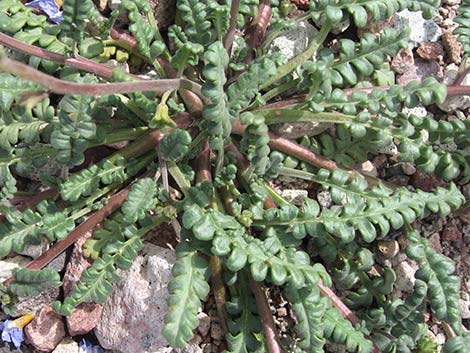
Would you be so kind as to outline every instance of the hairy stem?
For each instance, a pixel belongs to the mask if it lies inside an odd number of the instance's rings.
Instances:
[[[121,93],[127,93],[143,91],[154,91],[158,93],[163,93],[167,91],[180,89],[182,88],[191,90],[200,95],[201,86],[194,82],[184,79],[147,80],[134,82],[100,83],[93,84],[69,82],[61,80],[14,60],[4,57],[0,59],[0,71],[8,72],[22,79],[31,81],[37,83],[46,88],[53,93],[67,95],[77,94],[95,96],[100,96]]]

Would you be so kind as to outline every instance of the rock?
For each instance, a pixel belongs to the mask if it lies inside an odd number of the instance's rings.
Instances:
[[[282,31],[280,35],[273,39],[272,41],[268,46],[268,53],[274,53],[274,52],[283,54],[287,59],[291,59],[304,51],[312,40],[314,39],[318,32],[314,26],[302,21],[297,27],[289,30]],[[273,32],[268,30],[266,34],[267,39]]]
[[[67,327],[71,336],[82,335],[92,330],[96,326],[100,319],[102,311],[102,305],[94,303],[82,303],[73,310],[71,315],[66,318]],[[92,232],[88,232],[85,236],[81,238],[75,243],[73,251],[69,261],[67,265],[65,274],[63,280],[63,286],[65,295],[68,295],[72,290],[73,285],[78,282],[84,270],[88,268],[91,264],[84,255],[82,247],[88,238],[92,236]]]
[[[426,78],[431,76],[439,80],[443,78],[443,70],[437,61],[434,60],[426,61],[419,58],[415,60],[415,64],[411,66],[401,75],[397,77],[397,84],[405,85],[412,81],[422,81]]]
[[[407,186],[409,183],[409,177],[404,175],[395,175],[397,176],[393,176],[387,179],[387,181],[397,186]]]
[[[403,261],[397,264],[398,265],[394,268],[397,278],[395,285],[396,289],[405,292],[412,292],[415,281],[415,273],[418,269],[418,265],[414,262],[407,260],[409,261]]]
[[[379,241],[378,242],[378,248],[379,250],[385,257],[390,259],[393,258],[399,253],[400,249],[398,242],[395,240],[381,240]]]
[[[30,258],[35,259],[41,255],[43,253],[49,248],[49,242],[45,240],[43,240],[40,244],[36,245],[27,244],[21,252],[18,252],[18,254],[30,257]]]
[[[211,318],[205,313],[202,312],[198,314],[198,315],[199,322],[198,331],[203,337],[208,335],[210,329],[211,323]]]
[[[51,307],[45,304],[30,324],[25,327],[24,331],[27,343],[29,343],[38,350],[48,352],[52,351],[65,336],[65,331],[63,322],[61,316],[53,311]]]
[[[461,299],[459,300],[461,315],[462,319],[470,319],[470,301],[466,301],[466,300]]]
[[[270,126],[271,131],[282,137],[289,139],[296,139],[305,136],[314,136],[319,134],[327,130],[332,124],[327,123],[309,122],[288,122],[290,123],[274,124]]]
[[[397,54],[392,60],[391,65],[391,69],[398,74],[403,74],[411,68],[414,64],[414,56],[412,51],[409,47],[404,49],[400,49],[400,50]]]
[[[436,252],[441,254],[443,249],[442,248],[440,237],[439,233],[434,233],[427,239],[429,240],[429,244]]]
[[[50,305],[59,298],[60,294],[60,288],[56,287],[52,287],[42,291],[38,296],[32,297],[20,297],[18,302],[16,306],[17,314],[22,315],[32,312],[36,312],[40,310],[44,305]]]
[[[419,43],[426,42],[436,42],[440,38],[442,31],[440,27],[432,19],[428,20],[424,19],[422,15],[422,11],[412,12],[408,10],[403,10],[403,11],[396,13],[392,20],[393,27],[399,31],[403,30],[408,26],[411,30],[410,36],[409,38],[411,43],[415,48]]]
[[[317,194],[317,198],[318,202],[322,208],[327,208],[331,207],[332,203],[332,201],[331,194],[327,191],[322,191]]]
[[[444,49],[441,43],[437,42],[428,43],[424,42],[425,43],[420,43],[418,49],[417,48],[417,53],[422,59],[427,60],[436,60],[441,57],[444,53]]]
[[[176,0],[150,0],[150,4],[154,14],[155,18],[157,24],[160,29],[165,28],[169,26],[174,23],[174,21],[176,10]]]
[[[70,254],[69,249],[63,252],[49,263],[46,267],[55,271],[60,272],[64,271],[68,258]]]
[[[72,315],[66,317],[66,322],[69,334],[72,336],[82,335],[91,331],[98,323],[101,317],[103,306],[99,304],[93,303],[82,303],[73,310]]]
[[[453,242],[458,242],[462,241],[462,233],[455,224],[447,224],[444,229],[442,238],[444,241]]]
[[[224,336],[221,325],[217,322],[212,322],[211,327],[211,338],[215,340],[221,340]]]
[[[360,170],[363,174],[374,177],[378,177],[378,173],[377,169],[374,164],[370,161],[365,161],[367,162],[362,163],[360,167]]]
[[[68,337],[66,337],[59,343],[52,353],[79,353],[80,349],[78,343],[73,340],[72,338]]]
[[[438,105],[441,110],[448,112],[454,112],[457,110],[464,110],[470,108],[470,95],[453,95],[447,97],[444,103]],[[459,70],[458,66],[454,64],[449,64],[445,69],[444,74],[444,78],[443,83],[447,85],[451,85],[455,80],[459,74]],[[464,85],[470,85],[470,75],[467,75],[464,79],[461,84]]]
[[[284,198],[289,202],[295,205],[303,205],[306,197],[308,197],[308,191],[306,190],[301,190],[283,189],[285,190],[280,190],[280,195]]]
[[[23,267],[27,265],[31,261],[29,258],[21,256],[14,256],[14,257],[4,259],[4,260],[0,261],[0,281],[2,282],[4,281],[11,276],[12,271],[14,268]]]
[[[447,184],[443,180],[438,177],[433,173],[425,173],[418,169],[417,169],[415,174],[412,177],[412,183],[414,187],[422,190],[428,192],[432,192],[438,187],[443,187]]]
[[[402,170],[405,175],[414,175],[416,172],[416,168],[413,163],[405,162],[401,164],[401,166]]]
[[[171,269],[175,260],[174,252],[151,244],[145,243],[144,248],[145,254],[136,258],[130,270],[126,271],[119,271],[121,276],[126,277],[123,281],[115,285],[113,292],[104,305],[101,319],[94,331],[100,343],[104,348],[113,349],[128,353],[135,353],[154,352],[160,349],[166,348],[168,344],[162,335],[163,318],[167,310],[168,285],[171,275]]]
[[[95,5],[97,6],[100,11],[100,12],[104,12],[106,10],[108,2],[108,0],[94,0]]]
[[[68,295],[71,291],[74,284],[78,282],[84,270],[91,266],[91,262],[84,256],[82,247],[88,238],[92,236],[92,232],[88,232],[75,243],[72,254],[68,263],[66,269],[63,279],[63,286],[65,295]]]
[[[462,44],[457,40],[457,36],[453,34],[451,30],[444,30],[442,36],[442,42],[445,50],[450,60],[451,61],[456,64],[460,64],[462,59],[463,49]]]

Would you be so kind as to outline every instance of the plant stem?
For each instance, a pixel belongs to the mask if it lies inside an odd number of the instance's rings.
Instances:
[[[178,185],[185,196],[187,197],[189,196],[188,191],[191,186],[190,182],[189,182],[181,171],[180,169],[174,161],[167,161],[168,169],[169,174],[170,174]]]
[[[275,76],[273,77],[260,87],[261,89],[265,89],[275,82],[294,71],[294,70],[305,62],[313,57],[317,50],[322,44],[326,38],[331,29],[332,25],[328,22],[322,26],[320,31],[312,41],[309,45],[306,50],[292,59],[287,63],[279,67]]]
[[[265,0],[260,3],[258,9],[258,13],[251,25],[245,38],[245,40],[248,46],[248,53],[244,61],[247,64],[251,62],[254,58],[254,48],[256,48],[260,45],[268,27],[272,16],[272,10],[269,0]]]
[[[184,79],[145,80],[134,82],[122,82],[97,84],[78,83],[61,80],[46,74],[29,66],[8,58],[4,57],[0,59],[0,71],[11,73],[22,79],[37,83],[46,88],[53,93],[66,95],[69,94],[77,94],[95,96],[100,96],[121,93],[127,93],[145,91],[154,91],[158,93],[163,93],[169,90],[174,90],[184,88],[201,95],[201,86],[194,82]]]
[[[273,88],[269,91],[266,93],[262,95],[261,99],[266,102],[277,96],[290,89],[296,87],[298,81],[296,80],[292,80],[281,84]]]
[[[228,332],[227,325],[228,316],[225,310],[226,296],[226,291],[223,279],[223,273],[222,262],[218,256],[211,256],[210,261],[211,275],[212,289],[222,330],[225,334]],[[211,167],[211,151],[207,138],[202,143],[202,148],[195,160],[196,166],[196,180],[198,183],[206,181],[212,182]]]
[[[356,117],[352,115],[348,115],[335,112],[324,112],[316,113],[304,110],[288,109],[262,109],[260,110],[255,110],[256,114],[264,116],[266,124],[273,124],[291,122],[312,122],[335,123],[350,123],[354,121]]]
[[[272,314],[265,294],[260,284],[253,279],[250,273],[248,274],[251,288],[255,298],[259,314],[261,318],[263,329],[265,333],[266,338],[268,347],[270,353],[281,353],[283,352],[280,340],[276,332],[276,328]]]
[[[230,19],[230,23],[223,42],[224,43],[224,47],[230,57],[231,51],[231,50],[234,39],[236,29],[238,12],[239,10],[240,0],[232,0],[231,4]]]
[[[131,189],[131,185],[117,193],[111,197],[110,197],[107,203],[104,207],[93,214],[85,221],[76,228],[63,240],[56,243],[39,257],[31,262],[25,267],[31,270],[37,270],[42,268],[82,237],[89,231],[94,228],[106,218],[121,206]],[[12,276],[3,282],[4,285],[8,285],[12,280]]]
[[[48,60],[80,69],[108,79],[112,77],[113,68],[107,66],[93,61],[80,56],[68,58],[63,55],[37,47],[17,40],[3,33],[0,33],[0,44],[4,45],[16,51],[19,51],[29,55],[35,56],[43,59]]]

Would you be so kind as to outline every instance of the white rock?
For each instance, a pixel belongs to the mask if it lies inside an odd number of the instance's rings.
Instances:
[[[461,315],[462,319],[470,319],[470,301],[469,301],[461,299],[459,300]]]
[[[395,286],[398,290],[406,292],[412,292],[415,281],[416,281],[415,276],[415,272],[417,271],[418,267],[416,263],[408,261],[399,262],[394,269],[396,273],[397,279]]]
[[[72,339],[73,338],[67,337],[62,340],[54,350],[52,353],[79,353],[79,344]]]
[[[411,108],[404,107],[406,108],[403,109],[403,113],[417,116],[423,118],[429,115],[431,115],[432,117],[433,114],[427,112],[426,108],[420,105],[419,106]]]
[[[2,282],[11,276],[12,271],[14,268],[27,266],[26,265],[32,261],[26,257],[20,256],[13,256],[15,257],[5,259],[1,261],[0,262],[0,281]]]
[[[434,20],[425,20],[422,15],[422,11],[412,12],[408,10],[403,10],[403,11],[396,13],[393,19],[392,24],[394,28],[400,31],[407,27],[411,28],[411,32],[409,37],[411,44],[415,47],[422,42],[435,42],[442,36],[442,31],[440,27],[436,24]]]
[[[306,190],[302,190],[286,189],[280,191],[280,195],[284,198],[289,202],[296,205],[303,205],[305,198],[308,197],[308,191]]]
[[[124,353],[164,352],[169,351],[168,344],[161,332],[163,325],[163,319],[167,309],[166,301],[168,296],[167,286],[171,276],[171,270],[175,260],[174,252],[170,250],[146,243],[144,247],[145,254],[136,258],[130,270],[125,273],[126,277],[121,283],[117,284],[104,306],[101,320],[95,329],[95,333],[100,343],[104,348],[118,350]]]
[[[268,47],[268,53],[279,52],[284,55],[287,59],[291,59],[304,51],[307,47],[310,41],[315,37],[318,32],[315,27],[305,22],[301,22],[298,27],[290,30],[283,31],[282,34],[272,40],[272,41]],[[269,37],[273,32],[267,31],[267,37],[269,41]]]

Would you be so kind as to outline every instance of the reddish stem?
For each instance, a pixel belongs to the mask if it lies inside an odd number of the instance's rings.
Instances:
[[[112,28],[110,32],[110,35],[112,39],[118,40],[123,42],[128,46],[133,49],[137,47],[137,41],[133,36],[126,32],[121,32],[113,28]]]
[[[278,335],[277,335],[275,323],[268,303],[266,295],[262,288],[260,283],[255,281],[249,273],[249,279],[251,288],[255,298],[259,314],[261,318],[263,329],[265,333],[268,347],[270,353],[281,353],[283,352],[281,343]]]
[[[41,269],[82,237],[89,231],[94,228],[113,212],[119,208],[126,198],[129,192],[131,187],[129,186],[110,198],[108,202],[103,208],[96,212],[76,228],[63,240],[56,243],[39,257],[31,262],[25,267],[31,270],[37,270]],[[6,286],[13,280],[12,276],[2,283]]]
[[[196,164],[196,179],[198,182],[205,181],[212,181],[212,177],[210,165],[210,157],[211,151],[208,140],[204,140],[202,143],[202,149],[196,158],[195,162]]]
[[[251,62],[254,58],[254,48],[257,48],[261,44],[272,16],[272,10],[270,5],[269,0],[264,0],[259,4],[258,13],[253,21],[251,26],[245,38],[245,40],[248,46],[248,52],[247,56],[243,62],[247,63]]]
[[[129,93],[139,91],[153,91],[159,93],[182,88],[190,89],[200,94],[200,85],[185,79],[173,79],[145,80],[134,82],[96,83],[78,83],[61,80],[46,74],[29,66],[8,58],[0,58],[0,70],[11,73],[22,79],[35,82],[46,88],[50,91],[59,94],[78,94],[94,96],[100,96],[121,93]]]
[[[461,85],[461,84],[467,75],[470,71],[470,66],[467,66],[462,72],[458,73],[457,77],[456,78],[453,83],[453,85]]]
[[[296,157],[306,162],[314,165],[320,168],[324,168],[330,170],[341,168],[335,161],[329,160],[298,144],[287,139],[278,136],[272,133],[269,133],[270,139],[269,145],[274,148],[282,152],[284,152]],[[247,126],[243,125],[238,121],[237,121],[232,124],[232,132],[238,135],[242,135],[246,127]]]
[[[97,75],[108,79],[112,77],[113,68],[107,66],[79,56],[75,58],[68,58],[63,55],[47,50],[22,42],[3,33],[0,33],[0,44],[4,45],[14,50],[18,51],[47,60],[77,68]]]
[[[111,197],[108,202],[104,207],[93,214],[84,222],[76,228],[63,240],[56,243],[39,257],[25,267],[29,269],[41,269],[80,238],[87,232],[95,227],[119,207],[125,199],[130,189],[130,186]],[[154,148],[163,137],[163,134],[158,130],[154,130],[144,138],[133,143],[127,147],[128,151],[126,155],[127,158],[134,158],[144,154],[151,149]],[[12,280],[11,276],[4,283],[4,285],[8,285]]]
[[[231,7],[231,11],[230,24],[225,36],[224,41],[224,46],[230,57],[231,51],[231,50],[235,35],[237,20],[238,11],[239,11],[240,0],[232,0]]]
[[[447,96],[464,95],[469,95],[470,93],[470,85],[453,85],[451,86],[447,86]]]

